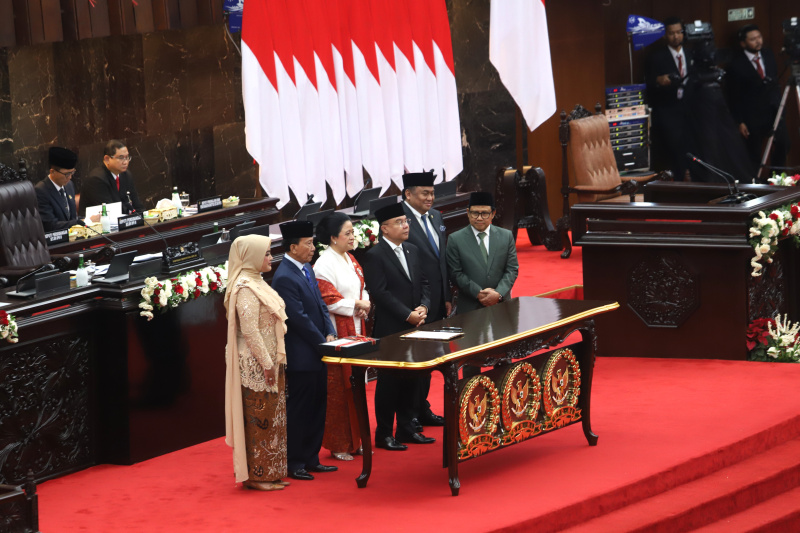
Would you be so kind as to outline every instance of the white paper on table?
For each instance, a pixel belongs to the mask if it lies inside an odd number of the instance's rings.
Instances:
[[[419,340],[433,340],[446,341],[461,336],[464,332],[438,331],[428,331],[419,330],[403,335],[400,338]]]
[[[369,341],[355,342],[351,339],[346,338],[342,338],[327,342],[321,344],[327,346],[332,346],[334,347],[347,344],[360,344],[364,342],[368,342]]]
[[[116,203],[106,204],[109,219],[112,225],[118,225],[118,219],[122,214],[121,202],[114,202]],[[92,224],[90,217],[94,215],[102,213],[102,205],[98,205],[96,206],[90,206],[86,208],[86,213],[85,222],[88,224]]]

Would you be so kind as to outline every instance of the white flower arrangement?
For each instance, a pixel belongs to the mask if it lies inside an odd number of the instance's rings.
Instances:
[[[0,310],[0,339],[4,339],[10,343],[14,343],[18,342],[18,327],[14,315],[8,314],[5,310]]]
[[[141,310],[140,315],[152,321],[154,311],[161,309],[175,308],[182,303],[209,293],[223,293],[227,286],[227,263],[214,267],[206,267],[200,270],[182,273],[176,278],[167,279],[160,283],[156,277],[145,278],[145,286],[141,291],[142,300],[138,306]]]
[[[800,173],[793,176],[787,176],[785,172],[780,174],[774,173],[772,177],[767,180],[769,184],[773,185],[782,186],[795,186],[800,180]]]
[[[380,230],[380,226],[377,220],[369,219],[363,219],[354,223],[353,224],[354,235],[356,243],[355,248],[368,248],[377,242]],[[317,249],[320,254],[329,247],[327,246],[329,245],[317,242]]]
[[[796,203],[782,206],[774,210],[767,215],[764,211],[759,211],[758,215],[753,218],[749,232],[749,243],[753,247],[755,254],[751,261],[751,276],[756,277],[762,276],[763,267],[762,260],[772,264],[772,257],[778,248],[778,240],[783,237],[791,237],[796,246],[800,246],[800,220],[800,208]]]

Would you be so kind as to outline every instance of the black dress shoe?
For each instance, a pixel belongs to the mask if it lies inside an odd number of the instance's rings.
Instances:
[[[422,432],[424,428],[422,424],[418,418],[413,418],[410,422],[410,423],[413,429],[414,427],[415,432]]]
[[[313,480],[314,478],[306,469],[300,469],[289,473],[289,477],[298,480]]]
[[[407,446],[398,442],[392,437],[388,436],[383,438],[376,438],[375,443],[376,448],[382,448],[387,450],[398,451],[406,450]]]
[[[400,442],[406,443],[421,444],[430,444],[435,442],[435,438],[427,437],[418,432],[411,435],[404,435],[398,434],[395,439]]]
[[[444,426],[445,421],[443,417],[435,414],[431,411],[421,417],[420,421],[423,426]]]
[[[314,472],[321,473],[337,471],[339,467],[335,466],[328,466],[320,464],[312,467],[307,467],[307,470]]]

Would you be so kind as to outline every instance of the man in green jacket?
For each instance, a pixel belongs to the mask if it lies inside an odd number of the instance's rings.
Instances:
[[[494,305],[510,298],[511,289],[518,275],[519,269],[513,235],[510,231],[492,225],[492,220],[495,214],[494,200],[491,194],[486,192],[473,192],[470,197],[468,211],[469,225],[451,234],[448,240],[447,253],[447,262],[451,277],[458,286],[457,312],[462,313],[486,306]]]

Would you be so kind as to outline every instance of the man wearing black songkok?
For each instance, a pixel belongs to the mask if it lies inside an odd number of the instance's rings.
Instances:
[[[75,198],[75,189],[72,181],[77,161],[77,154],[69,149],[53,146],[48,150],[49,173],[47,177],[35,185],[39,212],[45,232],[68,228],[74,225],[84,225],[78,216]],[[93,217],[93,221],[99,221],[99,215]]]

